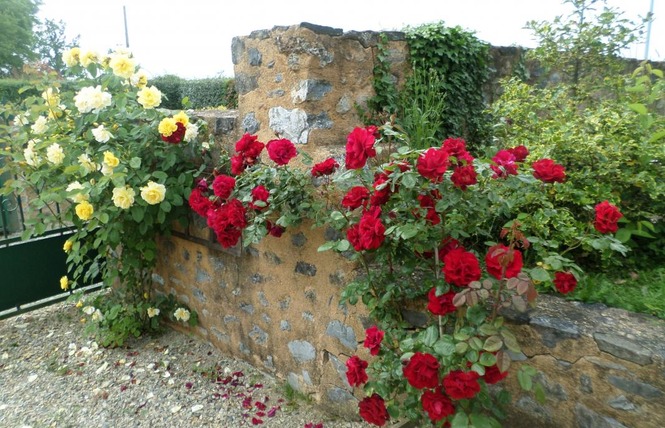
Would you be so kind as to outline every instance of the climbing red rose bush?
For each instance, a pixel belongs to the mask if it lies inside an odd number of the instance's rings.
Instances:
[[[478,159],[468,152],[464,140],[451,138],[428,150],[410,150],[407,138],[388,125],[355,129],[347,137],[343,162],[332,157],[313,165],[289,140],[277,139],[265,143],[246,133],[236,144],[234,153],[224,154],[211,175],[196,185],[188,201],[193,210],[206,219],[222,246],[249,245],[270,234],[273,240],[306,217],[327,230],[328,240],[318,251],[333,250],[358,263],[357,277],[343,289],[341,299],[344,304],[364,304],[374,324],[365,331],[362,350],[346,360],[346,381],[360,396],[358,414],[371,425],[384,426],[391,420],[407,419],[440,426],[499,426],[505,394],[491,393],[488,385],[498,385],[509,374],[510,352],[520,352],[517,340],[503,322],[503,309],[526,310],[537,298],[536,283],[565,295],[574,289],[581,271],[574,261],[565,257],[567,247],[620,246],[610,233],[618,215],[601,202],[595,214],[578,220],[574,237],[563,235],[558,245],[537,245],[544,227],[532,228],[530,216],[539,209],[557,209],[549,191],[565,182],[565,167],[550,159],[528,162],[528,148],[521,146],[499,151],[490,159]],[[531,377],[531,372],[521,372],[521,378]]]

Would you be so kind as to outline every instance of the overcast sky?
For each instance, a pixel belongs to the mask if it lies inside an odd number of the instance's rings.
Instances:
[[[522,28],[530,20],[551,20],[558,15],[567,15],[571,9],[560,0],[342,0],[326,2],[297,0],[282,1],[268,0],[231,1],[192,0],[42,0],[39,17],[65,21],[68,39],[80,34],[80,46],[105,53],[109,48],[125,47],[123,5],[126,9],[129,46],[137,60],[150,76],[173,74],[186,78],[201,78],[221,75],[232,76],[231,43],[233,37],[249,35],[253,30],[268,29],[278,25],[290,25],[306,22],[350,30],[399,30],[405,27],[442,21],[449,27],[458,25],[475,33],[478,38],[498,46],[518,45],[528,47],[534,46],[531,32]],[[652,25],[649,54],[650,60],[665,60],[665,6],[665,0],[609,0],[608,5],[617,7],[626,12],[625,17],[634,20],[646,15],[653,1],[655,19]],[[645,58],[645,44],[639,44],[632,47],[625,55],[637,58]]]

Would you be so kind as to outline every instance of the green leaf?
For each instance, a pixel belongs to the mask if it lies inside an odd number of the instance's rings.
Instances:
[[[530,277],[535,281],[546,282],[550,281],[551,277],[548,271],[540,267],[536,267],[530,270]]]
[[[137,157],[133,157],[130,161],[129,164],[131,168],[135,169],[139,169],[141,166],[141,162],[142,162],[141,158]]]
[[[455,415],[451,422],[451,428],[468,428],[469,426],[469,419],[467,415],[461,410],[459,410]]]
[[[488,352],[496,352],[502,348],[503,344],[503,340],[498,336],[494,335],[487,338],[482,348],[483,349]]]
[[[485,352],[480,355],[479,363],[484,366],[489,367],[494,366],[497,362],[497,360],[494,354],[487,352]]]
[[[135,205],[132,209],[131,213],[133,220],[137,223],[141,223],[144,218],[145,212],[145,208],[141,206],[137,205]]]
[[[421,333],[422,338],[421,339],[424,345],[428,347],[432,347],[438,339],[439,332],[438,331],[438,326],[432,325],[426,329],[423,333]]]
[[[526,391],[530,391],[531,390],[533,385],[531,376],[527,374],[524,370],[519,370],[517,374],[518,380],[519,383],[521,388]]]
[[[434,352],[442,356],[451,356],[455,351],[455,344],[449,336],[445,336],[440,339],[434,343],[433,348]]]
[[[318,247],[317,252],[320,252],[327,251],[335,247],[338,244],[334,241],[329,241],[325,243]]]
[[[536,401],[540,404],[545,404],[546,400],[546,396],[545,391],[541,383],[540,382],[536,382],[534,388],[534,393]]]
[[[616,239],[622,243],[626,243],[627,242],[631,239],[631,234],[632,236],[631,230],[630,230],[626,228],[621,228],[616,232],[615,237]]]
[[[640,103],[630,103],[632,104],[628,104],[628,107],[635,112],[639,114],[644,115],[648,114],[648,110],[647,110],[646,106]]]
[[[420,229],[419,227],[413,224],[406,224],[398,228],[399,232],[400,236],[401,234],[402,239],[407,240],[415,236],[419,233]]]
[[[337,243],[336,248],[337,251],[342,252],[349,250],[351,245],[349,241],[345,239],[342,239]]]

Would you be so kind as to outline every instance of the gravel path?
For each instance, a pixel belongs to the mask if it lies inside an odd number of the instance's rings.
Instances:
[[[315,427],[319,424],[326,428],[364,428],[368,424],[336,420],[303,400],[286,400],[283,382],[262,372],[243,362],[222,354],[210,345],[193,336],[172,330],[156,338],[147,337],[132,341],[124,348],[108,349],[99,347],[83,334],[78,310],[70,303],[64,302],[0,321],[0,428],[79,427],[179,427],[228,427],[261,426],[291,428]]]

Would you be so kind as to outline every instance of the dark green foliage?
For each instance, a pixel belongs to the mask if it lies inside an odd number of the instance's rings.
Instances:
[[[65,23],[61,20],[56,22],[50,19],[46,19],[36,27],[34,52],[38,55],[39,60],[62,75],[66,67],[62,58],[62,55],[65,50],[78,46],[79,40],[79,35],[68,43],[64,35],[65,29]]]
[[[36,22],[36,14],[38,9],[39,1],[33,0],[0,0],[0,10],[2,13],[0,20],[0,76],[20,72],[23,64],[35,56],[32,50],[33,44],[33,26]]]
[[[154,85],[163,93],[163,99],[161,107],[175,110],[183,108],[183,99],[188,99],[187,108],[199,109],[224,106],[228,108],[233,108],[237,107],[237,94],[235,90],[234,80],[230,78],[212,78],[188,80],[172,75],[167,75],[153,78],[149,83]]]
[[[40,96],[39,92],[33,87],[34,83],[27,80],[19,79],[0,79],[0,104],[9,103],[18,103],[24,98],[31,95]],[[20,94],[19,88],[30,86],[30,89]]]

